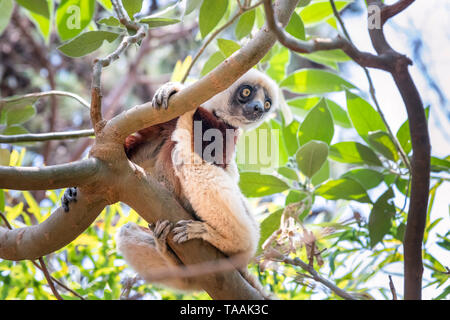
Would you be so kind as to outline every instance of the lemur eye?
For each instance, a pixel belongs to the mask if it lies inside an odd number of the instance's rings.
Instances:
[[[271,102],[269,101],[265,101],[264,108],[267,112],[268,108],[269,110],[271,106]]]
[[[241,92],[242,97],[246,97],[250,96],[251,92],[252,91],[248,88],[243,88]]]

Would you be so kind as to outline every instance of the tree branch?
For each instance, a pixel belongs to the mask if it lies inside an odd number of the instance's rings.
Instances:
[[[106,139],[108,137],[117,142],[123,142],[127,136],[143,128],[167,121],[196,108],[206,101],[227,88],[252,67],[260,61],[273,45],[276,40],[276,35],[267,26],[263,26],[251,41],[224,61],[211,72],[201,79],[185,88],[172,96],[167,110],[157,110],[153,108],[151,102],[136,106],[120,114],[109,121],[105,126],[103,133]],[[295,0],[287,0],[274,3],[279,7],[277,19],[284,25],[288,22],[297,1]]]
[[[321,283],[331,290],[336,294],[344,299],[349,300],[358,300],[350,294],[335,285],[335,284],[319,275],[315,269],[310,265],[304,262],[298,258],[293,259],[286,256],[280,254],[276,259],[278,261],[284,262],[284,263],[300,267],[306,271],[311,275],[314,280]]]
[[[83,160],[65,164],[38,168],[34,167],[20,167],[0,166],[0,189],[27,190],[42,190],[55,189],[81,185],[94,181],[103,167],[100,160],[94,158]]]
[[[104,198],[103,194],[84,193],[82,189],[78,191],[77,203],[71,204],[70,212],[65,212],[63,208],[59,208],[51,214],[49,218],[37,225],[10,230],[0,227],[0,258],[14,261],[23,260],[34,260],[60,249],[74,240],[79,235],[84,232],[108,203]]]
[[[376,29],[369,29],[369,33],[373,47],[380,54],[390,53],[393,57],[393,68],[389,70],[401,95],[405,105],[408,116],[413,154],[411,162],[411,192],[409,209],[404,239],[404,298],[408,300],[416,300],[421,299],[423,266],[422,257],[422,244],[426,220],[430,179],[430,158],[431,148],[427,122],[422,100],[407,67],[413,62],[408,58],[396,52],[389,44],[384,35],[383,27]],[[413,1],[400,1],[392,6],[387,17],[391,17],[407,7]],[[382,5],[379,0],[367,0],[368,5]]]
[[[381,23],[383,26],[385,22],[394,16],[398,14],[404,10],[416,0],[400,0],[395,3],[391,5],[383,5],[381,8]]]
[[[34,142],[55,140],[59,140],[74,139],[82,137],[87,137],[94,136],[94,129],[85,129],[87,130],[82,130],[63,132],[54,132],[38,134],[31,134],[9,135],[0,135],[0,143],[8,143],[29,142]]]
[[[200,56],[211,42],[211,41],[215,39],[218,34],[228,27],[238,18],[244,13],[248,11],[252,10],[262,4],[262,1],[261,1],[250,7],[246,7],[241,5],[239,1],[237,1],[239,8],[238,10],[229,21],[219,28],[214,31],[204,43],[197,53],[194,57],[192,61],[182,79],[180,82],[183,83],[185,82],[188,76],[194,65]]]

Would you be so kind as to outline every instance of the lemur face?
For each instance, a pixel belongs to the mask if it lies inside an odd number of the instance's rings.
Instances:
[[[249,129],[257,126],[276,108],[278,95],[277,85],[268,77],[264,74],[254,69],[251,69],[226,90],[215,96],[202,106],[213,112],[214,115],[230,125],[237,128]]]

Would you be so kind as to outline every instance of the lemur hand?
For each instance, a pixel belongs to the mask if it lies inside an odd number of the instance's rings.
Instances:
[[[171,96],[184,88],[184,85],[180,83],[174,82],[168,82],[158,89],[155,94],[152,100],[152,104],[154,108],[159,109],[162,107],[165,109],[169,108],[168,107],[168,103],[169,99]]]
[[[68,212],[69,210],[69,203],[78,201],[77,200],[76,198],[77,196],[77,188],[75,187],[70,187],[72,188],[67,188],[64,193],[62,199],[62,206],[65,212]]]

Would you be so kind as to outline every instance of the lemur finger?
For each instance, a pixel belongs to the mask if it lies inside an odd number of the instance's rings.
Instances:
[[[171,222],[167,220],[160,220],[156,222],[156,225],[154,229],[154,233],[155,237],[160,238],[165,238],[170,231],[172,226]]]

